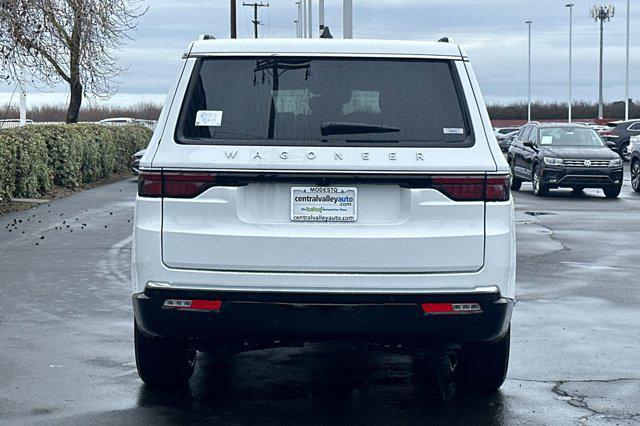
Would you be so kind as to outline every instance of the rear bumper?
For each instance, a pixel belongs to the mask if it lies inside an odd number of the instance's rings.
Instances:
[[[509,327],[514,301],[503,297],[497,291],[483,293],[393,294],[327,294],[244,292],[218,292],[198,290],[145,288],[145,292],[133,295],[134,314],[139,328],[147,335],[189,339],[203,345],[249,343],[268,346],[274,342],[341,342],[415,345],[460,343],[466,341],[490,341],[502,337]],[[482,309],[481,313],[428,315],[424,314],[420,304],[430,302],[479,303]],[[223,301],[219,312],[196,312],[163,308],[166,299],[202,299]]]

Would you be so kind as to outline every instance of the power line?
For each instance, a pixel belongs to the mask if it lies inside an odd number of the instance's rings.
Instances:
[[[261,23],[258,19],[258,8],[263,7],[269,7],[268,3],[265,4],[261,3],[243,3],[243,6],[252,7],[253,7],[254,11],[254,18],[252,21],[254,25],[254,36],[257,40],[258,36],[258,27]]]

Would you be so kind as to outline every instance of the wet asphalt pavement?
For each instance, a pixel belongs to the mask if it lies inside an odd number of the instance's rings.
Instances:
[[[27,211],[0,216],[0,423],[92,424],[133,423],[297,423],[328,424],[344,423],[555,424],[640,424],[640,195],[631,192],[627,178],[620,200],[606,200],[599,191],[588,190],[580,197],[568,191],[553,192],[548,199],[535,198],[528,183],[516,194],[518,241],[518,301],[513,320],[511,364],[507,381],[498,395],[484,397],[460,394],[454,401],[444,403],[435,387],[416,384],[408,357],[322,345],[244,353],[222,361],[200,354],[197,370],[188,388],[165,393],[145,387],[137,377],[134,361],[129,277],[135,184],[134,179],[86,191]]]

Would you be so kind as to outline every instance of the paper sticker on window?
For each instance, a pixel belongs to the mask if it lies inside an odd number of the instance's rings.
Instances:
[[[553,141],[553,136],[542,136],[541,141],[541,145],[551,145]]]
[[[451,134],[460,135],[464,134],[464,129],[462,128],[443,128],[444,134]]]
[[[222,124],[222,119],[223,111],[199,110],[196,115],[195,125],[202,127],[220,127]]]

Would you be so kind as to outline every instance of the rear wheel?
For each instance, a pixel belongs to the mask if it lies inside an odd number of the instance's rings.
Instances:
[[[489,393],[497,391],[504,382],[507,373],[510,348],[510,328],[505,336],[494,342],[470,342],[463,345],[458,358],[458,362],[455,374],[457,384],[463,389],[485,393]]]
[[[511,182],[511,190],[518,191],[521,189],[522,184],[522,180],[515,175],[513,164],[511,166],[511,177],[512,175]]]
[[[149,386],[162,386],[186,384],[192,375],[195,367],[196,357],[196,351],[189,348],[185,341],[160,337],[154,338],[145,336],[139,329],[136,322],[134,329],[135,352],[137,369],[139,376]]]
[[[603,190],[606,197],[606,198],[613,199],[618,197],[621,191],[621,185],[616,185],[618,186],[605,187]]]
[[[549,187],[545,184],[544,184],[542,179],[540,166],[536,165],[533,170],[532,175],[533,188],[533,192],[536,196],[545,197],[549,192]]]
[[[640,159],[635,159],[632,164],[631,167],[631,185],[635,192],[640,192]]]
[[[630,142],[623,144],[620,148],[618,152],[623,161],[629,161],[631,156],[630,149]]]

